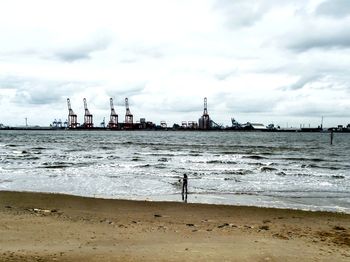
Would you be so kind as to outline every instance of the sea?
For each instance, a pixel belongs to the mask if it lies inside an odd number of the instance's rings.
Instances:
[[[284,208],[307,210],[322,210],[335,212],[350,213],[350,133],[335,133],[332,146],[329,133],[244,132],[155,131],[54,131],[1,130],[0,135],[0,191],[24,191],[58,193],[92,197],[122,199],[157,201],[182,201],[180,180],[186,173],[188,177],[188,203],[202,203]]]

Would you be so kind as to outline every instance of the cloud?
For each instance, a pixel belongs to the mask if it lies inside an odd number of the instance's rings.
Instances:
[[[320,15],[329,16],[335,18],[342,18],[347,16],[350,15],[350,1],[348,0],[327,0],[323,2],[316,8],[316,14]]]
[[[40,79],[36,78],[17,76],[9,75],[11,76],[0,76],[0,89],[13,89],[15,95],[11,99],[13,103],[21,105],[25,104],[36,105],[47,105],[61,103],[63,98],[64,99],[71,94],[78,91],[87,86],[87,83],[82,83],[69,81]]]
[[[221,12],[225,15],[226,19],[226,24],[229,28],[246,27],[251,27],[264,18],[265,15],[274,8],[290,4],[293,4],[293,2],[298,2],[299,0],[288,1],[272,0],[246,1],[248,0],[216,0],[214,5],[214,9]]]
[[[347,28],[342,28],[328,29],[316,29],[308,28],[309,32],[310,33],[302,32],[299,36],[295,36],[293,40],[287,46],[292,50],[298,52],[304,52],[313,49],[343,49],[350,48],[350,29],[348,25]]]
[[[223,72],[215,74],[214,73],[214,77],[218,80],[223,81],[227,79],[232,76],[236,75],[238,70],[236,68],[235,70]]]
[[[73,47],[66,47],[59,50],[54,51],[50,56],[65,62],[73,62],[79,60],[83,60],[90,59],[92,54],[95,52],[104,50],[108,48],[112,42],[110,38],[106,37],[102,37],[93,41]]]
[[[120,105],[124,105],[124,100],[126,97],[130,100],[131,98],[131,101],[133,96],[139,95],[143,93],[146,87],[144,82],[140,83],[128,83],[114,87],[109,87],[106,93],[109,97],[115,98],[117,103]]]
[[[227,21],[227,26],[231,28],[236,27],[248,27],[253,25],[262,18],[266,10],[264,5],[258,2],[259,3],[249,1],[241,0],[232,1],[230,0],[217,0],[214,6],[214,8],[220,11],[225,14]]]
[[[154,47],[137,47],[132,50],[137,56],[147,56],[153,58],[160,58],[164,56],[164,55],[160,48]]]
[[[320,79],[322,76],[323,75],[317,73],[315,74],[307,74],[300,77],[299,78],[298,80],[291,85],[286,88],[282,88],[285,90],[287,89],[292,90],[296,90],[301,89],[305,86],[314,82]]]

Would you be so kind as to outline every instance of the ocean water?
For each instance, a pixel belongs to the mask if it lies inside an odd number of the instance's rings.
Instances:
[[[189,132],[155,131],[0,131],[0,190],[51,192],[77,195],[109,198],[181,201],[181,185],[178,180],[186,173],[189,178],[189,189],[188,202],[236,205],[245,205],[312,210],[324,210],[350,213],[350,134],[335,134],[333,147],[330,143],[329,133],[272,133],[250,132]]]

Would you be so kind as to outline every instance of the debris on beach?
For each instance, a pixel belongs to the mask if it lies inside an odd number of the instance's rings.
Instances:
[[[221,228],[229,226],[229,224],[228,223],[224,223],[224,224],[218,226],[218,228]]]
[[[261,226],[258,228],[261,230],[269,230],[269,226],[265,225]]]
[[[28,211],[36,213],[56,213],[59,211],[56,209],[46,209],[34,208],[30,208],[26,210],[28,210]]]

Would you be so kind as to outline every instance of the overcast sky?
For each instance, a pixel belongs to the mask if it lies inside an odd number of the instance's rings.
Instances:
[[[83,97],[87,99],[90,112],[94,115],[94,124],[98,126],[105,116],[108,122],[110,111],[108,98],[113,97],[117,113],[123,122],[125,113],[124,98],[129,97],[130,109],[136,121],[143,117],[158,124],[163,119],[170,125],[184,121],[198,120],[203,111],[203,98],[207,96],[209,116],[216,122],[228,125],[232,116],[241,123],[247,122],[274,123],[282,126],[319,125],[323,115],[325,126],[350,123],[350,0],[147,0],[109,1],[105,0],[37,1],[0,0],[0,123],[8,125],[23,125],[26,116],[30,125],[48,125],[56,118],[66,120],[68,112],[66,102],[69,97],[79,122],[83,122]]]

